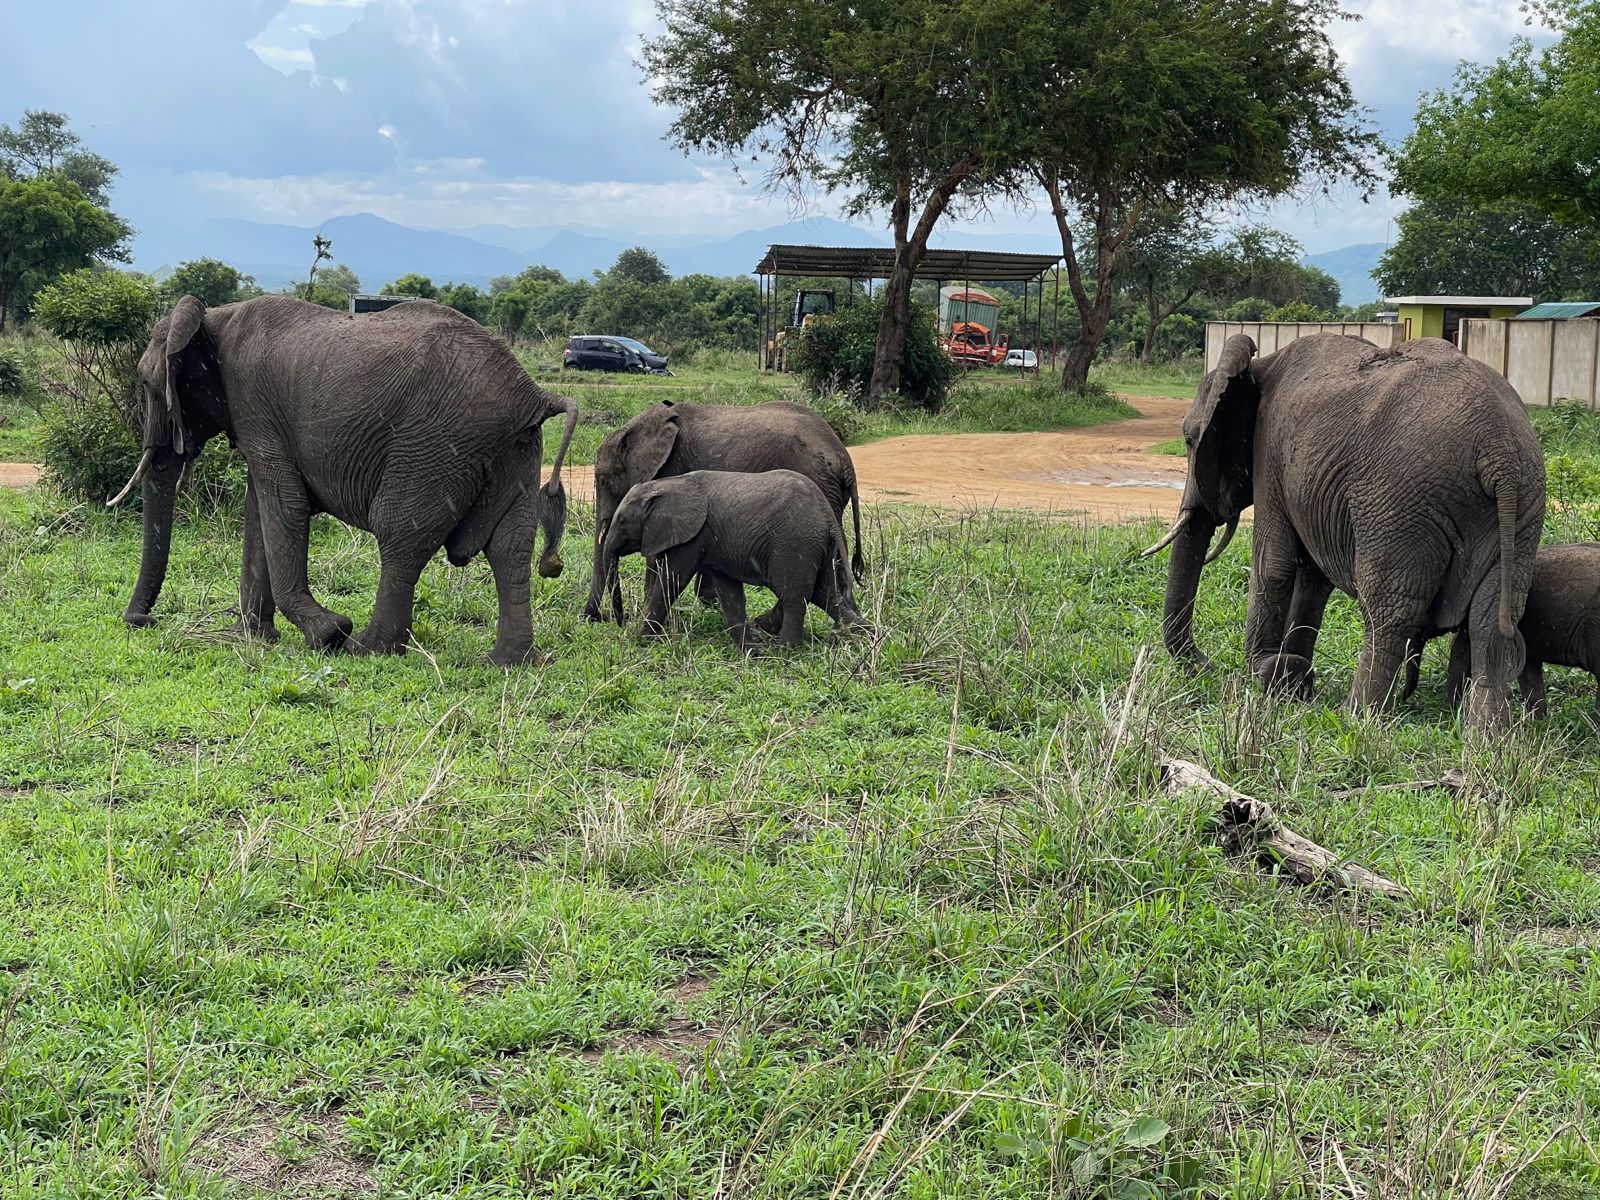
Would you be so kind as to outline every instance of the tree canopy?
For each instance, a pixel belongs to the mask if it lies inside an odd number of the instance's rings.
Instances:
[[[670,274],[661,259],[653,251],[637,246],[623,251],[618,257],[608,273],[610,278],[631,281],[639,284],[648,285],[665,282],[670,279]]]
[[[1020,87],[1014,75],[1015,27],[1030,7],[1021,0],[810,0],[658,0],[665,32],[645,43],[643,61],[657,102],[676,111],[668,136],[683,149],[736,158],[753,153],[766,169],[766,186],[804,198],[813,188],[841,194],[848,215],[887,212],[897,254],[885,291],[870,395],[874,400],[899,386],[912,277],[938,221],[961,195],[979,201],[983,192],[973,186],[1012,152],[1021,133],[1012,123],[1016,110],[1001,101]]]
[[[1398,237],[1382,256],[1374,277],[1387,294],[1456,294],[1529,295],[1541,300],[1600,298],[1600,241],[1585,227],[1558,222],[1538,207],[1523,201],[1503,201],[1481,206],[1451,198],[1421,199],[1397,219]]]
[[[117,169],[109,161],[84,149],[62,114],[29,109],[16,128],[0,124],[0,331],[17,311],[24,311],[33,292],[63,273],[101,261],[126,261],[131,228],[107,208],[107,191]]]
[[[1339,12],[1333,0],[1262,4],[1251,0],[1060,0],[1032,5],[1013,30],[1013,86],[1028,116],[1011,124],[1026,133],[1010,179],[1012,188],[1043,187],[1061,234],[1069,284],[1081,321],[1062,373],[1065,387],[1081,384],[1109,320],[1126,249],[1143,214],[1153,206],[1194,213],[1222,203],[1278,197],[1311,182],[1341,180],[1371,189],[1377,137],[1368,129],[1325,29]],[[1081,247],[1072,227],[1075,217],[1087,228],[1089,245]],[[1092,252],[1093,276],[1085,271],[1084,248]]]
[[[1489,66],[1462,63],[1452,86],[1422,99],[1414,128],[1393,160],[1397,187],[1415,197],[1467,201],[1481,206],[1519,200],[1553,217],[1600,231],[1600,122],[1596,116],[1600,93],[1600,0],[1538,0],[1523,9],[1558,31],[1555,43],[1538,51],[1527,38],[1516,38],[1507,54]]]
[[[260,293],[253,278],[242,274],[229,264],[210,258],[201,258],[179,264],[169,276],[159,284],[159,295],[164,302],[172,304],[185,295],[193,295],[208,307],[232,303]]]

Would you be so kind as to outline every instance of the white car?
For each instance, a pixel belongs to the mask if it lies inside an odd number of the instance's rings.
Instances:
[[[1002,365],[1007,368],[1025,370],[1036,370],[1038,366],[1037,354],[1032,350],[1010,349]]]

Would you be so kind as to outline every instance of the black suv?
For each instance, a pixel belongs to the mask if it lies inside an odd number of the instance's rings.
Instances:
[[[571,337],[563,355],[563,367],[581,370],[595,370],[619,372],[669,374],[667,357],[657,354],[644,344],[634,339],[624,337],[587,335]]]

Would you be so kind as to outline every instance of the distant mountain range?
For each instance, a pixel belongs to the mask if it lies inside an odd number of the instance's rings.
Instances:
[[[1381,292],[1372,274],[1387,246],[1381,243],[1364,243],[1306,256],[1303,261],[1326,272],[1340,283],[1342,304],[1359,306],[1381,299]]]
[[[531,264],[545,264],[576,280],[609,268],[623,250],[642,244],[656,251],[674,276],[695,273],[723,276],[748,275],[772,242],[840,246],[890,246],[889,235],[820,216],[714,240],[648,236],[622,230],[583,226],[516,227],[484,224],[452,231],[410,228],[368,213],[335,217],[314,228],[217,217],[182,233],[144,234],[133,243],[135,266],[154,273],[201,256],[222,260],[253,276],[260,286],[273,291],[306,277],[316,233],[331,239],[334,260],[353,269],[370,292],[406,273],[418,272],[440,283],[451,281],[486,287],[495,275],[513,275]],[[1379,297],[1370,273],[1384,247],[1367,243],[1311,256],[1304,260],[1339,279],[1345,304],[1362,304]],[[934,244],[979,249],[1050,253],[1060,248],[1053,234],[935,234]]]

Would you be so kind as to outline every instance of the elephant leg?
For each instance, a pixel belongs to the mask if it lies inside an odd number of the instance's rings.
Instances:
[[[1519,684],[1526,710],[1537,719],[1545,719],[1548,715],[1547,689],[1544,679],[1542,661],[1530,657],[1525,662],[1522,670],[1519,675]]]
[[[841,628],[863,625],[864,621],[854,602],[849,566],[840,559],[834,559],[820,572],[810,601],[821,609]]]
[[[535,659],[531,616],[531,566],[539,513],[540,495],[536,487],[522,490],[496,526],[485,548],[494,578],[498,604],[497,639],[487,658],[493,665],[507,666],[523,664]]]
[[[240,614],[238,629],[244,635],[274,642],[280,637],[273,618],[275,610],[259,511],[253,482],[247,482],[244,519],[243,554],[240,588]]]
[[[1284,678],[1283,684],[1289,693],[1306,700],[1313,699],[1315,686],[1314,651],[1333,586],[1321,570],[1308,561],[1302,561],[1297,570],[1280,653],[1285,663],[1302,658],[1306,665],[1300,679]]]
[[[783,621],[783,608],[781,602],[775,602],[771,608],[764,614],[751,623],[752,628],[766,635],[775,636],[781,632]]]
[[[700,603],[708,607],[717,606],[720,602],[720,592],[713,577],[713,572],[703,571],[696,577],[696,596]]]
[[[1511,722],[1507,696],[1511,680],[1523,668],[1525,648],[1520,632],[1514,629],[1508,638],[1500,632],[1498,621],[1500,565],[1495,565],[1481,582],[1470,603],[1467,624],[1471,638],[1470,659],[1471,682],[1467,690],[1463,724],[1481,732],[1504,729]]]
[[[665,634],[668,612],[696,572],[692,568],[676,570],[670,556],[663,555],[652,560],[647,558],[647,571],[644,631],[647,636],[661,636]]]
[[[1268,692],[1304,696],[1311,665],[1305,658],[1285,653],[1284,644],[1294,592],[1300,573],[1301,550],[1293,533],[1281,516],[1263,517],[1263,507],[1258,503],[1250,589],[1247,605],[1246,661]]]
[[[307,573],[308,535],[311,510],[303,483],[295,472],[287,469],[265,477],[256,496],[272,598],[280,610],[301,631],[312,650],[333,651],[340,648],[353,630],[351,618],[324,608],[310,593]]]
[[[804,623],[807,601],[804,593],[790,593],[779,596],[779,605],[782,611],[782,622],[779,638],[780,644],[792,647],[801,646],[803,639]]]
[[[706,572],[701,575],[702,580],[709,579],[720,606],[726,629],[740,648],[747,651],[754,647],[747,615],[745,591],[742,583],[718,572]]]
[[[1471,658],[1471,638],[1467,630],[1463,629],[1457,633],[1453,641],[1447,671],[1447,675],[1443,698],[1448,708],[1455,709],[1460,705],[1470,674]]]
[[[358,654],[398,654],[405,650],[411,631],[416,583],[431,554],[423,555],[415,548],[414,539],[408,538],[401,546],[379,539],[380,576],[375,606],[371,620],[361,632],[347,640],[345,650]]]

